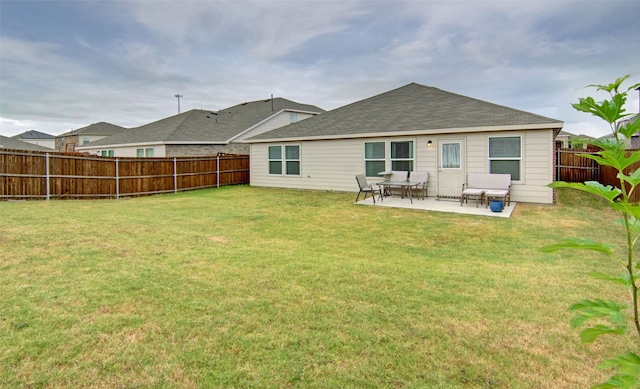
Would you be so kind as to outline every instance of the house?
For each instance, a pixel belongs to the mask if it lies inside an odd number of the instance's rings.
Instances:
[[[21,140],[7,137],[0,135],[0,149],[4,148],[9,149],[21,150],[38,151],[54,151],[53,149],[35,144],[26,142]]]
[[[251,185],[257,186],[358,192],[355,175],[365,173],[370,183],[381,179],[378,173],[389,170],[428,171],[430,176],[428,187],[429,195],[444,198],[458,198],[468,173],[510,173],[512,177],[512,201],[543,203],[553,203],[553,190],[546,186],[554,180],[554,138],[564,125],[561,121],[418,84],[412,83],[397,89],[347,105],[306,120],[254,136],[246,140],[251,146]]]
[[[103,122],[99,122],[79,129],[70,131],[56,136],[55,141],[56,142],[55,147],[58,151],[65,152],[69,152],[80,151],[76,149],[80,146],[115,135],[126,130],[124,127],[119,126],[109,123]]]
[[[630,140],[629,141],[629,148],[635,150],[640,149],[640,136],[637,132],[636,134],[632,135]],[[621,121],[620,125],[625,125],[636,122],[636,121],[640,120],[640,113],[639,113],[628,117],[628,118],[622,121]]]
[[[272,98],[263,100],[243,103],[217,111],[195,109],[135,128],[130,129],[109,138],[78,147],[77,150],[95,154],[125,157],[163,157],[213,155],[220,153],[248,154],[250,145],[240,142],[245,138],[314,116],[323,112],[321,108],[312,105],[302,104],[282,98]]]
[[[561,149],[565,149],[569,148],[576,149],[583,149],[583,150],[588,148],[588,143],[595,138],[584,134],[576,135],[572,133],[564,131],[560,131],[557,135],[555,140],[556,144],[556,148]]]
[[[622,141],[627,149],[632,150],[636,150],[640,149],[640,134],[636,133],[637,134],[632,135],[630,139],[626,139],[623,135],[620,135]],[[627,125],[636,121],[640,119],[640,113],[636,114],[632,114],[625,119],[618,122],[617,124],[618,130],[622,125]],[[598,140],[612,140],[616,137],[613,133],[609,133],[609,134],[599,137]]]
[[[21,140],[21,141],[45,147],[51,149],[55,149],[55,137],[52,135],[33,130],[32,130],[10,137],[13,139]]]

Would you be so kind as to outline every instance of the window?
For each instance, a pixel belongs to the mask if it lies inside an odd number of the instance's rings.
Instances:
[[[114,155],[114,150],[101,150],[100,153],[101,156],[106,156],[113,157]]]
[[[371,177],[378,176],[379,172],[385,171],[385,142],[366,142],[365,145],[365,173],[367,177]]]
[[[399,171],[413,171],[413,167],[414,163],[413,159],[414,151],[413,145],[414,141],[406,141],[402,142],[391,142],[391,166],[392,170]]]
[[[90,141],[90,136],[82,136],[82,143],[83,145],[89,143]]]
[[[409,141],[396,141],[364,142],[365,173],[367,177],[379,176],[379,173],[389,169],[399,171],[414,171],[414,140]]]
[[[290,113],[290,123],[296,123],[298,120],[298,114],[296,113]]]
[[[295,145],[295,146],[285,146],[286,166],[286,175],[300,175],[300,151],[299,146]]]
[[[144,149],[142,148],[138,148],[140,149],[136,149],[136,157],[153,157],[154,155],[154,149],[152,148],[148,148]]]
[[[269,166],[269,174],[275,174],[277,175],[282,174],[282,153],[281,146],[269,146],[268,150]]]
[[[449,143],[444,143],[444,141],[441,145],[441,167],[445,169],[460,169],[461,165],[461,155],[460,151],[461,147],[461,143],[457,142]]]
[[[278,175],[284,174],[289,175],[300,175],[301,171],[300,164],[301,164],[300,155],[300,145],[288,145],[284,147],[284,156],[283,154],[283,146],[269,146],[268,151],[269,174]]]
[[[521,169],[521,159],[522,155],[521,150],[521,136],[514,136],[510,137],[489,137],[489,153],[490,173],[499,174],[511,174],[511,179],[514,181],[520,181]]]

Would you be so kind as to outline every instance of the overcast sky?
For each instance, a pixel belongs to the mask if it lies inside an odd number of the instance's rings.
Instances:
[[[0,135],[11,136],[31,129],[55,135],[102,121],[126,127],[140,126],[178,113],[178,93],[182,112],[193,108],[215,110],[244,102],[269,98],[271,94],[329,110],[414,82],[565,121],[565,131],[594,136],[607,135],[608,128],[600,121],[574,110],[570,104],[588,95],[606,97],[584,87],[589,84],[607,84],[626,74],[632,75],[628,85],[640,82],[640,1],[470,1],[227,1],[163,1],[159,0],[117,1],[0,0]],[[627,106],[629,112],[638,112],[638,92],[632,91]]]

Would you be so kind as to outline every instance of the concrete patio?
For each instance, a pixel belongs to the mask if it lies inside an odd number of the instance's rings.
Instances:
[[[455,199],[442,199],[434,197],[428,197],[424,200],[413,197],[413,205],[406,196],[404,199],[399,196],[388,196],[382,201],[376,199],[375,206],[382,207],[388,207],[412,209],[417,210],[454,213],[494,217],[509,218],[515,208],[516,203],[512,201],[510,205],[505,207],[502,212],[493,212],[488,208],[483,205],[476,206],[475,202],[470,202],[461,206],[459,200]],[[374,206],[374,204],[371,197],[368,196],[366,200],[360,200],[354,204]]]

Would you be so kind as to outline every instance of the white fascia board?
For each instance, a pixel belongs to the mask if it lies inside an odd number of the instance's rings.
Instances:
[[[164,142],[161,144],[168,145],[225,145],[229,144],[229,141],[172,141],[170,142]]]
[[[264,139],[246,140],[240,143],[268,143],[293,141],[316,140],[350,139],[357,138],[388,137],[413,136],[429,135],[469,133],[488,132],[512,131],[533,130],[545,130],[562,128],[564,122],[550,122],[552,123],[506,126],[476,127],[455,128],[424,130],[407,131],[399,132],[385,132],[352,134],[326,135]]]

